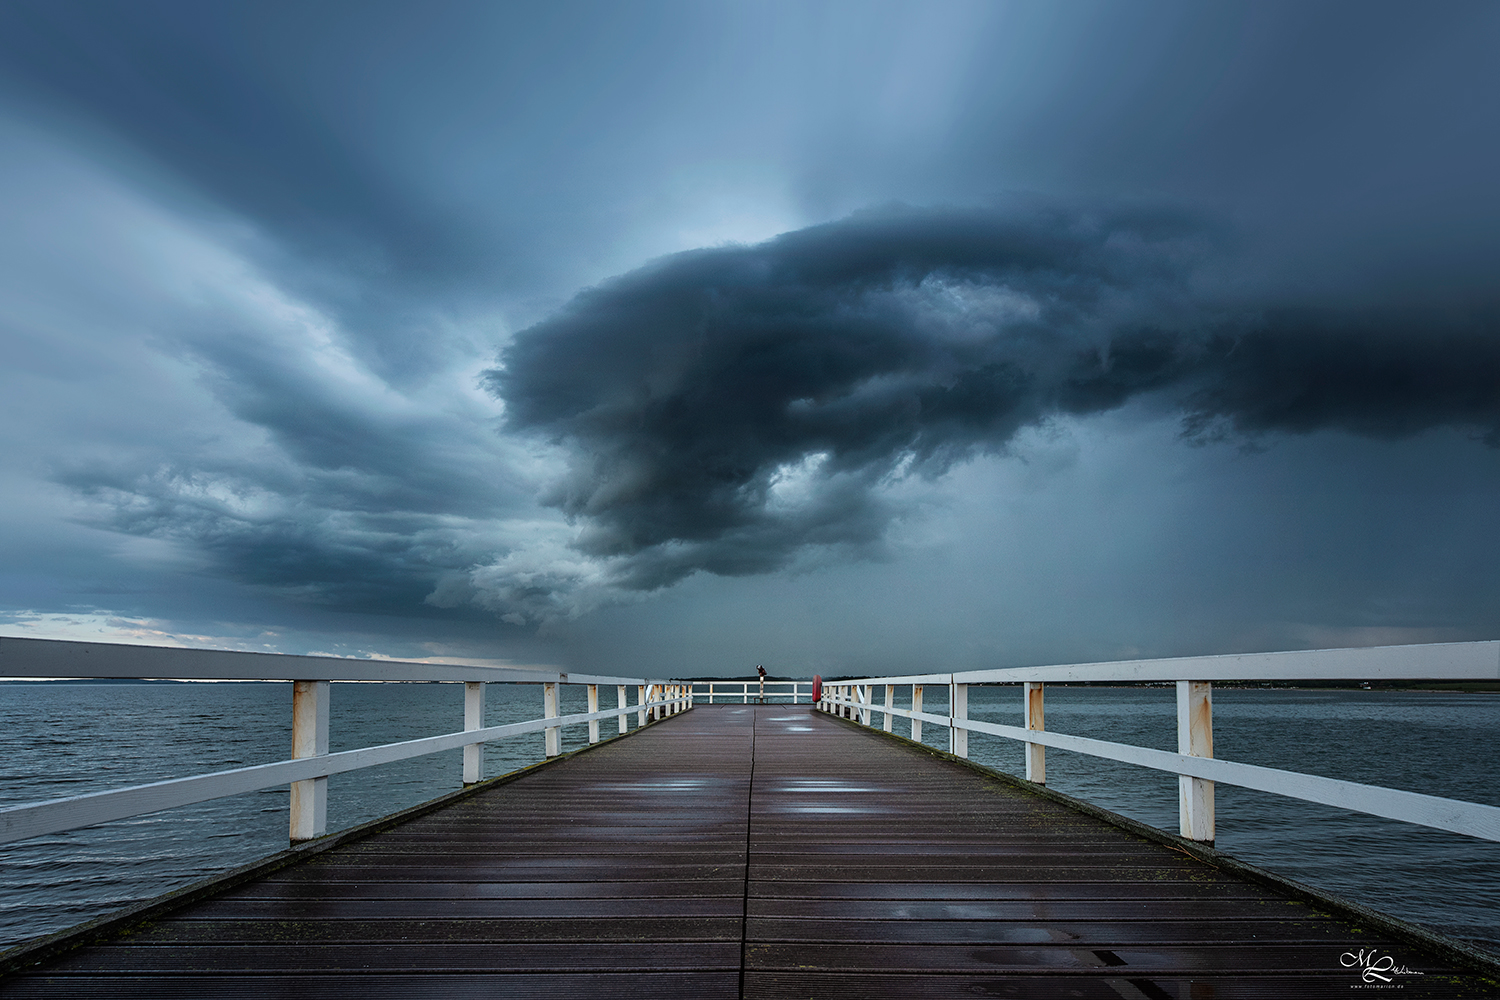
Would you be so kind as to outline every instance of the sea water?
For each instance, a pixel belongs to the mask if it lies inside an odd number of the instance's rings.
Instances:
[[[2,683],[0,687],[0,806],[285,759],[290,742],[291,684]],[[1222,689],[1213,691],[1216,757],[1500,805],[1500,779],[1495,772],[1500,694]],[[1500,950],[1500,845],[1220,784],[1216,790],[1217,846],[1243,860],[1415,922]],[[288,794],[286,786],[0,846],[0,949],[277,852],[286,845]],[[330,743],[335,752],[462,729],[463,689],[459,684],[335,684],[331,696]],[[1047,686],[1048,729],[1172,751],[1176,745],[1173,689]],[[456,750],[329,778],[329,831],[377,818],[461,787],[461,752]],[[1048,786],[1170,831],[1177,829],[1176,776],[1048,749]],[[488,685],[486,725],[497,725],[541,716],[540,687]],[[485,774],[501,774],[544,758],[539,732],[487,744]],[[1019,688],[970,688],[969,715],[987,721],[1021,724]],[[1023,770],[1019,744],[971,733],[970,758],[1012,774]],[[562,687],[562,714],[585,711],[582,687]],[[585,745],[587,728],[564,728],[564,750]],[[928,711],[945,711],[945,688],[924,692]],[[925,725],[925,742],[946,749],[947,730]]]

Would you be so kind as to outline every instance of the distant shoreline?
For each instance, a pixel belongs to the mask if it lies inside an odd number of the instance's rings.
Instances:
[[[1500,681],[1460,681],[1444,682],[1422,681],[1376,681],[1370,682],[1310,681],[1301,682],[1214,682],[1214,688],[1222,690],[1392,691],[1423,693],[1500,693]],[[216,683],[260,683],[285,684],[290,682],[276,679],[214,682],[172,679],[106,678],[55,678],[34,680],[18,679],[0,679],[0,685],[158,685]],[[1048,687],[1104,688],[1111,689],[1150,688],[1171,688],[1174,682],[1155,681],[1130,684],[1114,682],[1049,682]],[[742,683],[739,678],[685,678],[682,683]],[[847,683],[848,678],[824,678],[827,684]],[[741,693],[721,692],[726,698]],[[753,682],[751,696],[757,696]],[[799,677],[798,682],[806,683],[808,679]]]
[[[1469,680],[1448,682],[1423,680],[1417,681],[1382,680],[1369,682],[1351,681],[1264,682],[1250,681],[1213,682],[1214,689],[1243,690],[1331,690],[1354,691],[1392,691],[1438,693],[1500,693],[1500,681]],[[1134,683],[1076,681],[1072,682],[1047,682],[1048,687],[1110,688],[1115,689],[1142,688],[1172,688],[1174,681],[1155,681]],[[743,683],[742,678],[685,678],[683,683]],[[856,678],[824,677],[824,684],[845,684]],[[768,678],[766,682],[795,680],[806,683],[806,678]],[[975,687],[1002,686],[998,684],[975,685]],[[740,692],[723,692],[727,697]],[[753,679],[751,695],[756,694]],[[943,687],[939,684],[927,687]]]

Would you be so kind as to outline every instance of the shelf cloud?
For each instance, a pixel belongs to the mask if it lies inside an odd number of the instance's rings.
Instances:
[[[1034,206],[1011,210],[893,208],[867,212],[749,246],[726,246],[672,255],[579,294],[555,315],[518,334],[484,382],[505,403],[507,429],[541,436],[566,448],[569,467],[545,499],[582,526],[574,548],[611,566],[611,582],[625,589],[658,589],[699,571],[732,576],[773,572],[808,548],[872,549],[899,511],[884,487],[904,477],[934,478],[975,454],[1003,452],[1021,429],[1116,409],[1134,401],[1178,413],[1187,441],[1231,439],[1254,449],[1276,435],[1332,429],[1374,438],[1397,438],[1451,425],[1500,446],[1500,349],[1493,312],[1349,311],[1214,303],[1201,289],[1226,254],[1218,227],[1181,210],[1157,207],[1081,208]]]

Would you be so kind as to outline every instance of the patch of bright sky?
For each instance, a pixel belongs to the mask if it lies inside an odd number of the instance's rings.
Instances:
[[[221,635],[184,633],[157,619],[120,616],[106,612],[63,613],[26,611],[0,612],[0,635],[84,641],[101,641],[132,645],[243,650],[260,652],[276,650],[279,633],[267,631],[248,639]]]

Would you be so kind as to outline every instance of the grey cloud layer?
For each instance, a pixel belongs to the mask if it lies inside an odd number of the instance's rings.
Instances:
[[[509,428],[545,435],[572,447],[572,467],[549,501],[585,525],[576,546],[589,556],[618,560],[614,580],[627,588],[654,589],[699,570],[728,575],[766,572],[784,565],[804,546],[877,544],[894,512],[880,486],[906,474],[934,476],[975,452],[1002,450],[1019,430],[1057,416],[1098,414],[1145,395],[1181,412],[1186,435],[1202,439],[1335,429],[1376,437],[1400,437],[1438,426],[1463,426],[1500,444],[1500,343],[1491,317],[1209,308],[1193,294],[1195,269],[1216,254],[1208,230],[1181,213],[1147,210],[1063,211],[1040,208],[1010,212],[890,210],[796,232],[756,246],[718,248],[676,255],[581,294],[556,316],[518,335],[487,382],[506,401]]]

